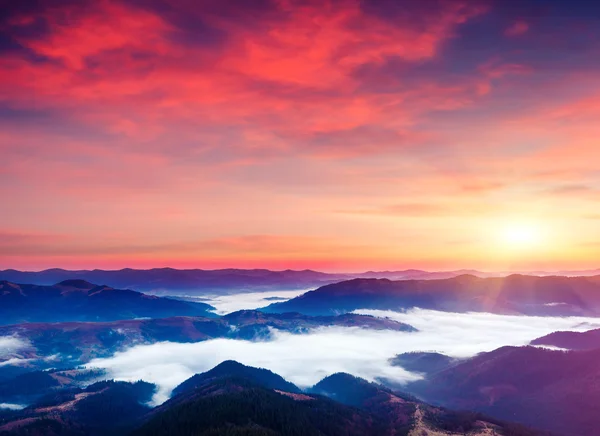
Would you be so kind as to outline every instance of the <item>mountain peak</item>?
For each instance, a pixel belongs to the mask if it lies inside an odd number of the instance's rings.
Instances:
[[[233,360],[226,360],[205,373],[197,374],[186,380],[174,389],[173,394],[175,395],[187,392],[198,388],[214,381],[213,380],[233,377],[246,379],[267,388],[280,390],[295,393],[301,392],[295,385],[287,381],[280,376],[267,369],[247,366]]]
[[[366,380],[347,373],[340,372],[331,375],[323,379],[311,388],[310,392],[327,396],[343,403],[358,407],[364,404],[367,400],[376,396],[381,392],[387,392],[387,390],[381,386],[374,383],[371,383]]]
[[[65,280],[58,283],[54,286],[65,287],[70,287],[78,289],[86,289],[84,290],[91,289],[97,287],[97,285],[91,283],[85,280],[79,279],[68,279],[70,280]]]
[[[226,360],[217,365],[211,370],[208,372],[223,372],[236,371],[243,370],[247,368],[252,368],[238,362],[234,360]]]

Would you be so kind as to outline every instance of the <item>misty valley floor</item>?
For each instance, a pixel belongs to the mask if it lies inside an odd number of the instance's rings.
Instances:
[[[373,315],[390,318],[416,327],[418,332],[400,332],[385,330],[374,330],[357,327],[320,327],[301,335],[274,330],[269,340],[254,341],[219,339],[187,344],[168,342],[136,346],[109,358],[92,360],[88,366],[105,369],[115,379],[131,381],[142,379],[161,386],[155,401],[164,401],[173,387],[195,373],[205,371],[224,360],[235,360],[252,366],[268,368],[302,387],[312,386],[322,378],[336,372],[346,372],[372,381],[383,380],[398,386],[419,379],[420,375],[390,364],[391,358],[400,353],[435,351],[452,357],[466,358],[507,345],[519,346],[528,344],[532,340],[558,330],[583,331],[600,327],[600,319],[575,317],[571,318],[524,317],[485,314],[456,314],[416,309],[406,312],[358,311]]]

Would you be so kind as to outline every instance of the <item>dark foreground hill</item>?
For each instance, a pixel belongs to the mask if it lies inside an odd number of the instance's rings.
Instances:
[[[556,432],[560,434],[585,436],[596,434],[600,424],[597,406],[600,402],[600,350],[563,352],[532,347],[504,347],[490,352],[481,354],[436,373],[422,381],[410,384],[407,389],[427,401],[455,409],[474,410],[497,417]]]
[[[474,311],[507,314],[518,314],[556,316],[583,315],[594,316],[600,314],[600,276],[586,277],[535,276],[513,275],[506,277],[482,278],[471,275],[464,275],[451,278],[438,280],[410,280],[392,281],[385,279],[356,279],[328,285],[285,302],[271,304],[262,310],[269,312],[297,312],[314,315],[323,315],[350,312],[358,309],[403,310],[415,307],[445,311],[458,312]]]
[[[324,398],[273,390],[264,387],[247,379],[235,377],[221,378],[199,387],[192,393],[183,398],[176,397],[172,403],[168,403],[152,414],[151,418],[135,432],[133,436],[160,436],[164,435],[183,436],[208,435],[280,436],[312,436],[339,435],[356,436],[383,435],[380,425],[367,413]]]
[[[173,398],[150,413],[149,420],[133,435],[171,435],[184,436],[202,434],[213,435],[313,435],[317,436],[360,435],[421,435],[443,430],[446,435],[498,435],[525,436],[539,433],[521,427],[486,419],[478,414],[459,414],[424,404],[407,395],[395,394],[381,386],[346,374],[336,374],[323,380],[307,393],[301,393],[295,386],[269,371],[245,366],[229,360],[206,373],[197,375],[180,385]]]
[[[57,436],[111,435],[154,436],[236,435],[255,436],[393,436],[412,435],[531,436],[542,433],[491,419],[475,413],[458,413],[425,404],[408,395],[395,393],[379,385],[345,374],[335,374],[319,382],[310,392],[302,393],[297,387],[268,370],[249,367],[233,361],[226,361],[206,373],[195,375],[180,385],[172,398],[165,403],[153,409],[146,405],[155,388],[147,383],[99,382],[84,389],[69,387],[62,391],[42,398],[32,407],[0,417],[0,436],[46,435]]]
[[[25,322],[93,321],[107,321],[140,318],[161,318],[173,316],[216,316],[211,313],[212,306],[202,303],[194,303],[152,296],[130,290],[116,289],[102,285],[97,285],[81,280],[67,280],[51,286],[43,286],[13,283],[4,281],[0,282],[0,324],[15,324]]]
[[[143,382],[132,383],[108,381],[102,381],[91,385],[86,388],[69,387],[42,397],[33,405],[23,410],[9,414],[0,419],[0,436],[83,436],[126,435],[142,421],[142,417],[152,409],[145,404],[150,401],[155,389],[154,385]]]
[[[223,362],[212,369],[204,373],[195,375],[183,382],[173,390],[173,395],[177,395],[195,390],[218,379],[226,377],[236,377],[243,378],[269,389],[278,390],[294,393],[300,393],[300,389],[280,376],[267,369],[249,367],[241,364],[235,361],[230,360]]]

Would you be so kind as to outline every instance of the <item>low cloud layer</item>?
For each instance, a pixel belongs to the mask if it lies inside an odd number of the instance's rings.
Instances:
[[[89,365],[106,369],[111,377],[121,380],[144,380],[155,383],[160,387],[154,399],[156,404],[165,401],[174,387],[195,373],[206,371],[224,360],[232,359],[251,366],[268,368],[301,387],[311,386],[327,375],[337,372],[347,372],[372,381],[382,377],[400,384],[415,380],[421,376],[389,364],[389,359],[397,354],[412,351],[438,351],[454,357],[467,357],[505,345],[523,345],[535,338],[557,330],[586,330],[600,326],[600,320],[591,318],[565,318],[506,316],[480,313],[459,314],[417,309],[404,313],[381,311],[359,311],[379,316],[386,316],[415,326],[420,332],[413,333],[334,327],[317,329],[306,335],[296,335],[275,331],[270,342],[253,342],[225,339],[219,339],[191,344],[161,343],[134,347],[107,359],[96,359]]]
[[[270,299],[277,298],[277,302],[285,301],[303,294],[309,290],[287,290],[285,291],[273,291],[242,293],[238,293],[230,295],[204,296],[198,299],[215,307],[217,314],[222,315],[244,309],[255,309],[267,306],[275,301]],[[189,298],[194,298],[194,296],[189,296]]]
[[[513,316],[476,312],[466,314],[419,309],[415,309],[403,313],[399,312],[376,310],[358,310],[357,313],[389,318],[401,322],[407,323],[417,328],[421,332],[410,337],[409,341],[403,341],[403,346],[410,348],[404,351],[437,351],[455,357],[469,357],[480,352],[490,351],[505,345],[527,345],[531,340],[558,330],[584,331],[600,327],[600,318],[572,317],[555,317]]]
[[[24,409],[26,407],[25,405],[9,403],[0,403],[0,409],[11,410],[15,411]]]
[[[30,347],[30,343],[19,338],[11,336],[0,337],[0,365],[2,365],[2,361],[12,358],[14,354]]]

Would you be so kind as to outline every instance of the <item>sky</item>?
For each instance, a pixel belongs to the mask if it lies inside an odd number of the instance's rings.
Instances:
[[[600,5],[588,1],[400,0],[0,0],[0,269],[163,267],[261,267],[345,271],[416,268],[439,270],[465,268],[500,270],[596,268],[600,243],[600,25]]]

